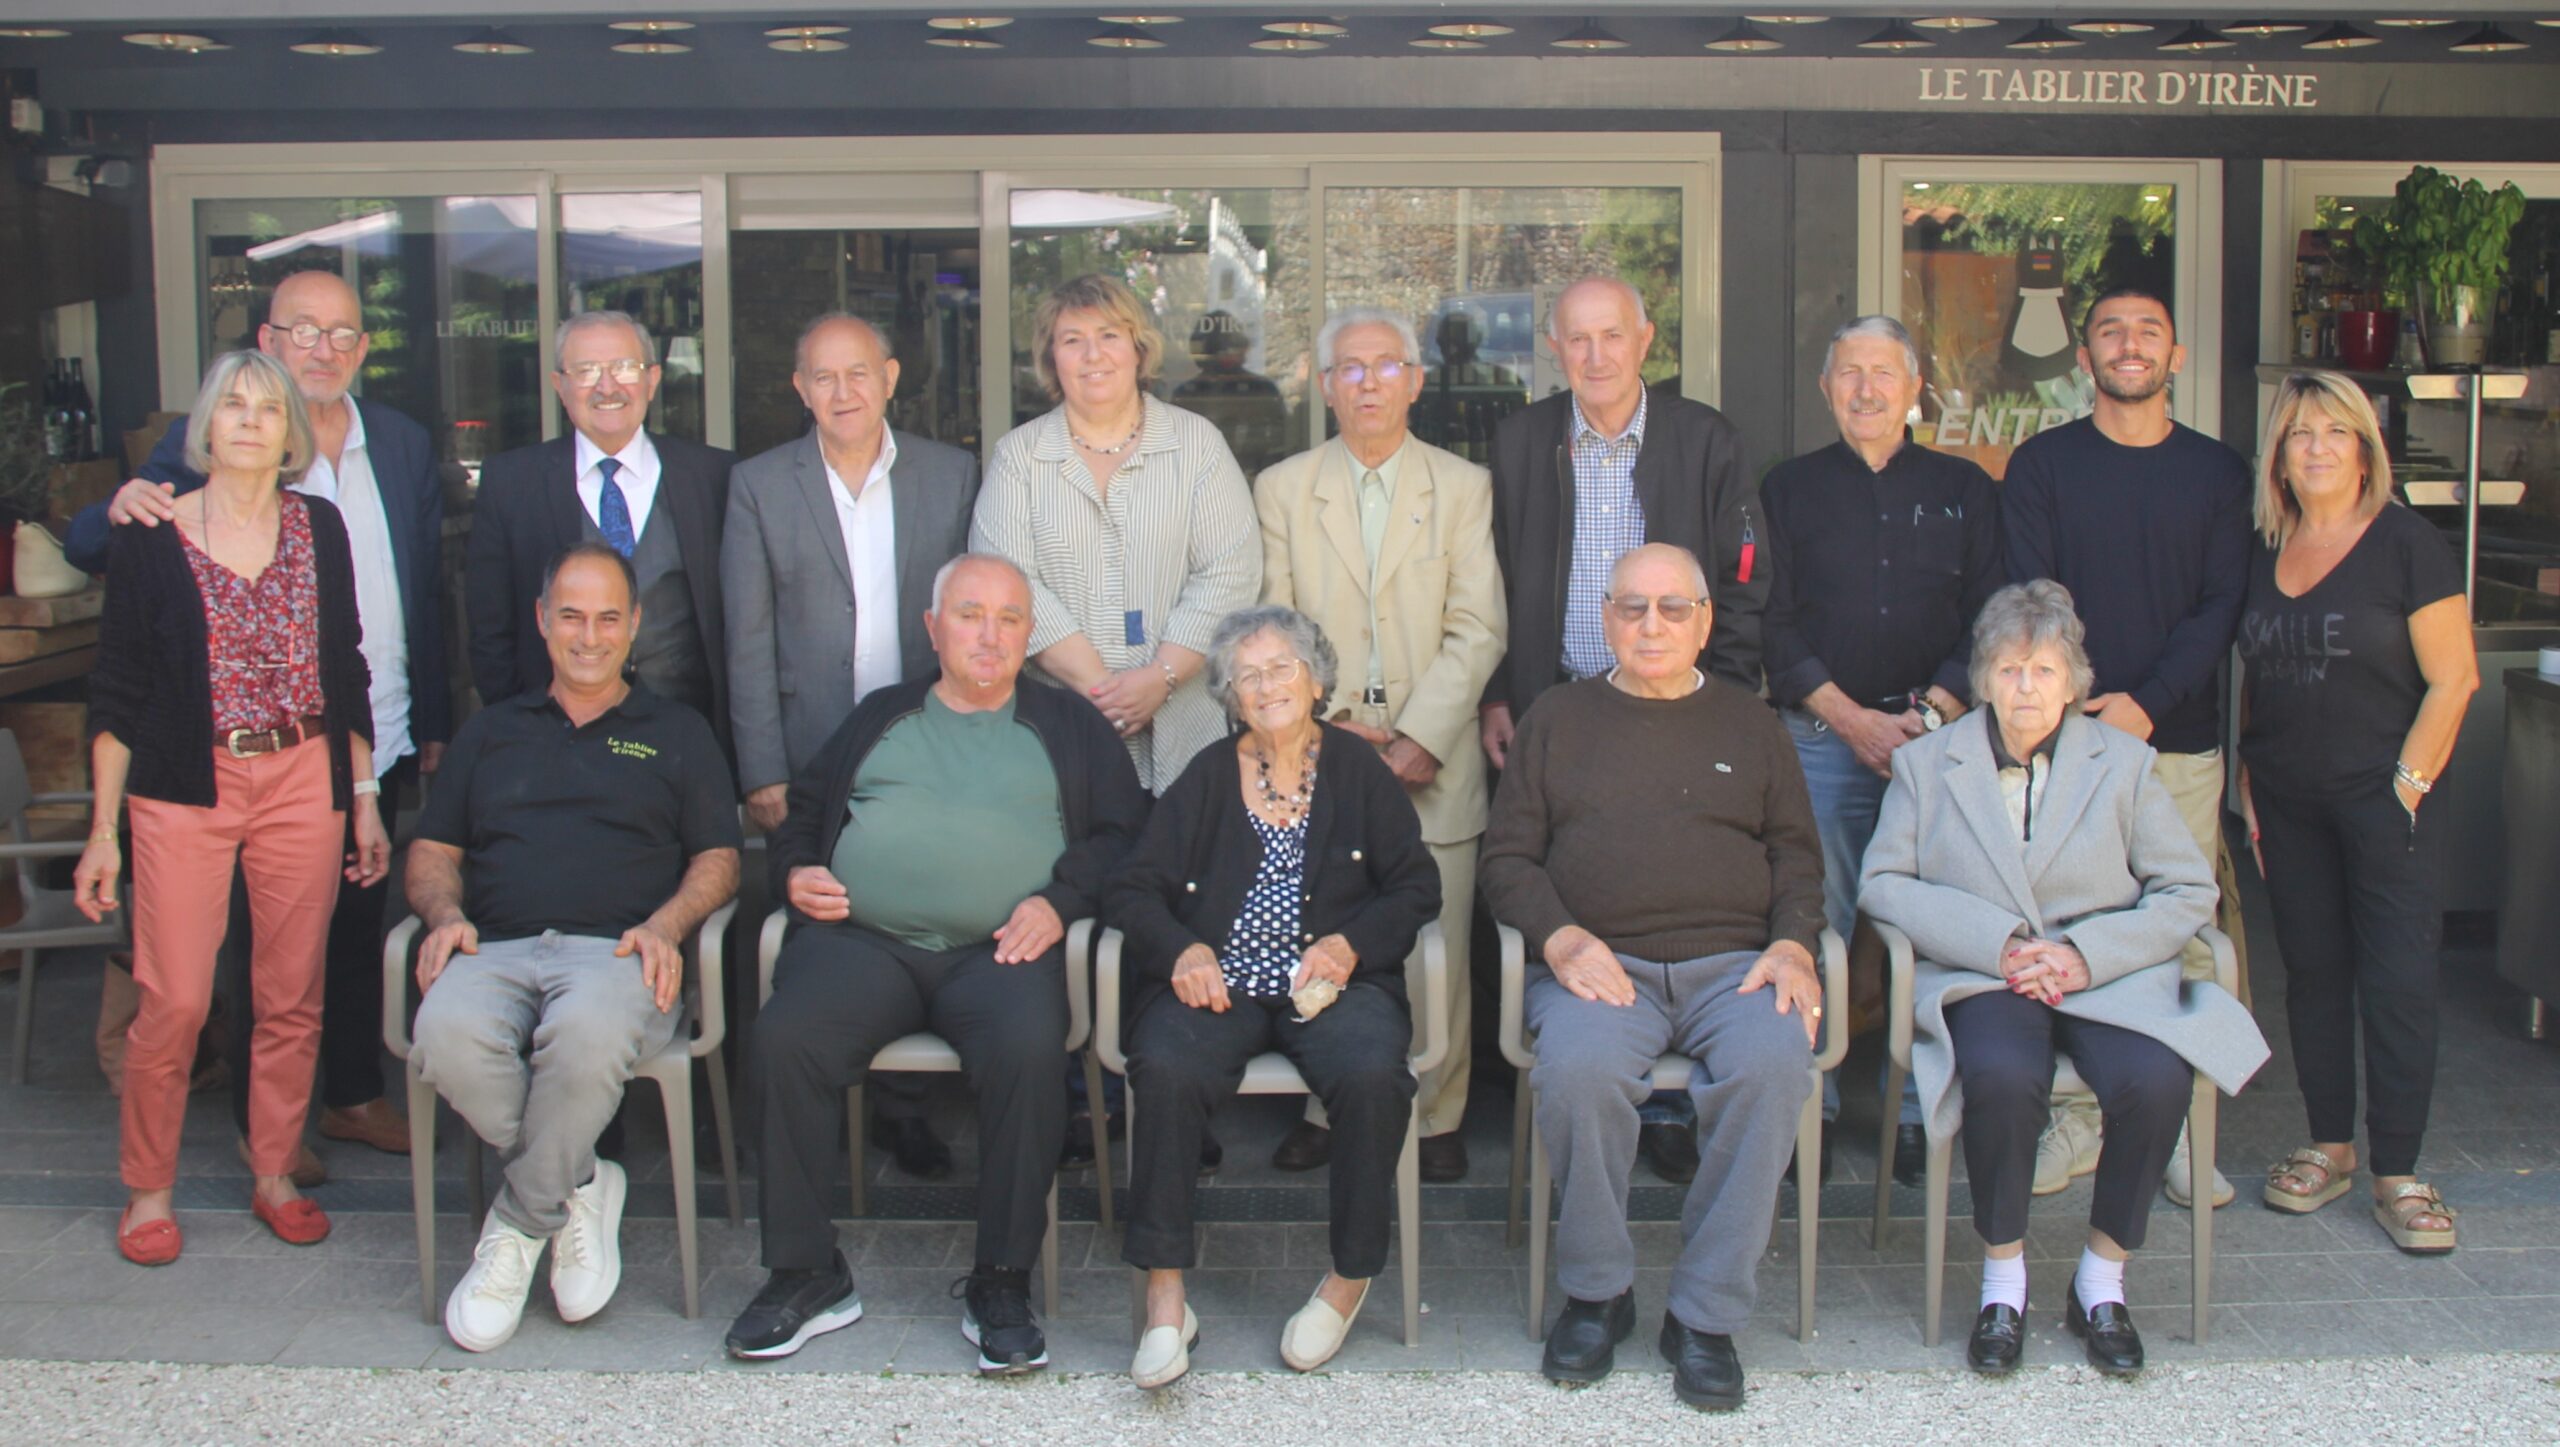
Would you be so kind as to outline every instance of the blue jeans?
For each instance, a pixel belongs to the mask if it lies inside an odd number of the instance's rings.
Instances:
[[[1858,885],[1864,854],[1876,828],[1878,813],[1888,781],[1860,762],[1849,744],[1807,711],[1791,708],[1781,711],[1804,773],[1822,849],[1824,868],[1824,904],[1826,923],[1847,943],[1854,931]],[[1840,1105],[1836,1069],[1825,1073],[1822,1110],[1825,1120],[1836,1119]],[[1916,1085],[1907,1078],[1900,1108],[1900,1124],[1921,1124]]]

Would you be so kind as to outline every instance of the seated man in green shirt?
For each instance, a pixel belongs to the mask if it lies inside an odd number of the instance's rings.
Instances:
[[[750,1071],[761,1098],[763,1260],[772,1277],[727,1333],[727,1350],[741,1358],[787,1357],[812,1337],[860,1319],[860,1301],[827,1204],[843,1173],[844,1091],[863,1080],[882,1046],[928,1029],[953,1045],[977,1094],[980,1165],[975,1263],[963,1290],[962,1329],[986,1374],[1029,1372],[1049,1360],[1027,1293],[1066,1124],[1064,1043],[1068,1029],[1062,942],[1068,921],[1093,914],[1106,877],[1142,827],[1149,799],[1110,724],[1085,700],[1046,686],[1017,687],[1032,624],[1033,601],[1023,573],[1001,557],[965,553],[940,569],[926,620],[941,672],[871,693],[789,788],[786,819],[769,840],[776,890],[788,899],[792,928],[775,968],[773,997],[759,1016]]]

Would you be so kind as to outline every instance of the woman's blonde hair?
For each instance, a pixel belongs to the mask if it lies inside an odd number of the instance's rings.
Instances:
[[[2317,369],[2293,372],[2278,384],[2263,435],[2263,455],[2253,507],[2255,526],[2270,548],[2280,548],[2301,522],[2302,509],[2285,474],[2285,440],[2307,411],[2343,424],[2357,437],[2364,474],[2356,515],[2363,519],[2377,515],[2392,497],[2391,465],[2375,411],[2361,386],[2341,374]]]
[[[1091,310],[1128,332],[1137,355],[1137,386],[1142,392],[1153,384],[1159,374],[1164,348],[1163,336],[1150,311],[1131,288],[1121,280],[1101,274],[1088,274],[1063,283],[1041,300],[1034,314],[1033,359],[1039,382],[1051,402],[1064,396],[1053,357],[1056,327],[1062,315],[1070,310]]]
[[[242,349],[218,355],[206,372],[187,424],[183,459],[188,468],[201,476],[210,476],[216,465],[210,449],[210,433],[217,410],[236,384],[242,384],[251,396],[279,396],[285,403],[287,430],[280,461],[279,482],[287,486],[301,480],[316,456],[316,443],[306,404],[283,365],[263,352]]]

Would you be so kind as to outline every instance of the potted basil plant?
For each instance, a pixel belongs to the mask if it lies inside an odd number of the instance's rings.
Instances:
[[[2446,173],[2421,164],[2399,183],[2389,206],[2360,217],[2353,232],[2356,249],[2383,270],[2390,291],[2417,308],[2430,366],[2477,366],[2486,360],[2489,329],[2488,304],[2509,268],[2509,236],[2524,212],[2525,196],[2512,182],[2492,192],[2475,179],[2459,181]]]

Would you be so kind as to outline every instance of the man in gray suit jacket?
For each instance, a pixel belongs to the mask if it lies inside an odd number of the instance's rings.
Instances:
[[[976,460],[960,449],[889,428],[886,413],[900,372],[887,338],[866,319],[834,312],[812,321],[799,338],[792,384],[815,420],[811,432],[734,467],[721,560],[733,734],[748,815],[766,832],[782,822],[787,787],[870,691],[934,672],[937,660],[923,625],[935,572],[964,549],[980,480]],[[925,1123],[921,1091],[886,1075],[875,1080],[881,1127],[877,1137],[908,1173],[933,1177],[948,1172],[951,1156]]]

